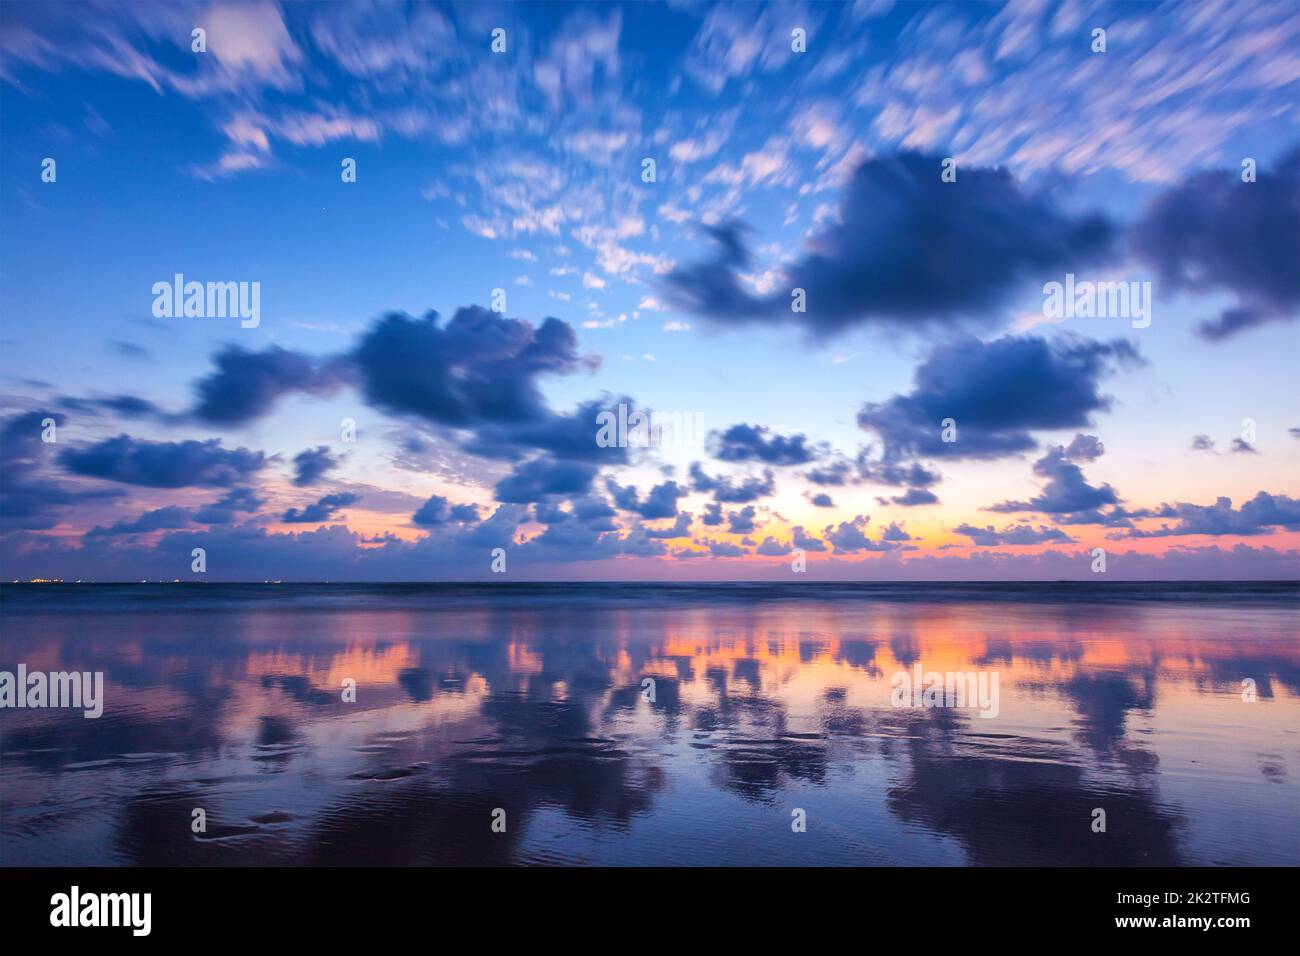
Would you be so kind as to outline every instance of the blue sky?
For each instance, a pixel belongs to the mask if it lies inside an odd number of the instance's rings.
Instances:
[[[6,4],[0,16],[1,408],[9,442],[0,554],[5,578],[188,578],[191,547],[211,549],[221,579],[486,576],[492,546],[516,555],[512,576],[598,579],[784,577],[802,540],[811,577],[1088,577],[1095,546],[1118,556],[1113,573],[1137,577],[1295,576],[1300,510],[1293,499],[1300,447],[1293,368],[1300,283],[1295,159],[1300,17],[1289,4],[423,4]],[[576,427],[625,396],[642,408],[696,414],[713,435],[703,446],[601,456],[538,435]],[[1140,329],[1122,317],[1047,321],[1041,285],[1069,273],[1094,281],[1151,282],[1152,324]],[[152,286],[179,272],[191,280],[260,282],[262,321],[152,315]],[[240,351],[210,388],[255,410],[236,421],[203,407],[201,386],[231,346]],[[420,524],[412,518],[432,498],[476,507],[475,519]],[[950,448],[915,439],[949,405],[962,437]],[[234,489],[259,503],[214,524],[199,511]],[[324,446],[332,465],[312,481],[295,484],[295,455]],[[190,442],[262,456],[233,473]],[[447,333],[459,308],[490,308],[494,290],[505,290],[506,310],[480,314]],[[696,472],[762,491],[742,501],[691,475]],[[1098,437],[1105,451],[1052,457],[1079,435]],[[33,444],[32,422],[58,420],[57,442]],[[785,308],[795,285],[808,290],[807,313]],[[529,479],[531,497],[501,491],[510,478]],[[909,487],[896,470],[916,465],[929,477]],[[666,516],[644,503],[668,482]],[[340,421],[358,421],[358,441],[341,441]],[[939,181],[946,157],[957,160],[957,182]],[[1257,181],[1241,182],[1243,158],[1257,162]],[[356,182],[341,181],[343,160],[356,160]],[[198,456],[203,467],[154,474]],[[380,316],[408,313],[383,336]]]

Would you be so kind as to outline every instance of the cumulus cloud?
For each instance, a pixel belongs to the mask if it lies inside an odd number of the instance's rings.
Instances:
[[[633,512],[648,520],[672,517],[677,514],[677,501],[688,493],[688,489],[671,480],[662,483],[653,487],[643,500],[634,486],[622,486],[611,479],[606,484],[617,506],[623,510]]]
[[[1235,295],[1238,303],[1199,325],[1198,332],[1211,342],[1225,339],[1262,324],[1295,319],[1300,313],[1300,158],[1300,148],[1283,157],[1271,170],[1258,169],[1256,182],[1242,182],[1241,170],[1201,172],[1154,198],[1131,233],[1131,242],[1137,254],[1156,268],[1167,287],[1199,293],[1225,291]]]
[[[921,488],[910,488],[902,495],[876,499],[881,505],[891,504],[903,507],[916,507],[935,504],[939,504],[939,498],[931,491]]]
[[[270,413],[280,398],[295,391],[322,395],[332,394],[347,380],[346,365],[336,360],[321,362],[274,345],[261,352],[252,352],[236,346],[228,346],[212,357],[217,370],[195,383],[196,401],[191,414],[201,422],[216,425],[232,426],[246,424]]]
[[[541,456],[516,466],[511,473],[497,483],[495,490],[497,499],[504,503],[530,503],[555,495],[583,495],[589,491],[597,470],[594,466],[576,462],[561,461],[548,456]]]
[[[1209,535],[1255,535],[1269,533],[1280,529],[1290,531],[1300,530],[1300,501],[1285,495],[1273,495],[1260,490],[1255,497],[1235,509],[1229,497],[1219,497],[1213,505],[1204,506],[1181,502],[1163,506],[1158,513],[1162,517],[1177,518],[1176,523],[1149,530],[1130,529],[1127,533],[1128,538],[1145,538],[1202,534]]]
[[[87,532],[87,536],[111,536],[152,532],[161,530],[184,528],[194,523],[194,516],[189,509],[178,506],[166,506],[147,511],[133,519],[118,522],[108,527],[96,526]]]
[[[1073,543],[1074,539],[1062,530],[1045,526],[1034,527],[1026,524],[1007,526],[997,531],[991,524],[981,528],[964,522],[953,529],[956,533],[969,537],[975,546],[1030,545],[1044,543]]]
[[[858,514],[851,520],[827,526],[823,531],[825,541],[830,543],[837,552],[852,553],[862,551],[876,552],[893,550],[900,546],[896,540],[874,540],[869,538],[866,533],[870,517]]]
[[[264,502],[248,487],[231,488],[227,494],[217,501],[197,509],[193,516],[196,522],[206,524],[229,524],[236,521],[240,513],[255,513]]]
[[[1007,501],[990,506],[987,510],[1004,513],[1019,512],[1036,512],[1059,515],[1080,512],[1092,512],[1103,506],[1119,504],[1118,493],[1108,483],[1098,487],[1090,486],[1076,461],[1093,461],[1102,454],[1101,443],[1093,436],[1077,434],[1069,446],[1052,446],[1033,466],[1034,474],[1047,480],[1041,493],[1028,501]]]
[[[690,466],[691,487],[696,492],[711,492],[715,502],[743,504],[772,495],[775,489],[773,472],[769,469],[765,469],[761,477],[751,476],[735,481],[727,476],[709,476],[697,461]]]
[[[882,437],[886,462],[914,456],[943,456],[957,458],[994,458],[1033,449],[1037,443],[1031,432],[1091,425],[1093,414],[1111,409],[1111,399],[1099,391],[1101,379],[1121,367],[1140,362],[1136,348],[1124,339],[1105,342],[1068,338],[1047,339],[1033,336],[1006,336],[987,343],[968,336],[936,347],[915,371],[913,391],[879,402],[865,404],[857,416],[859,426]],[[955,421],[956,441],[943,441],[943,420]]]
[[[385,315],[364,335],[354,351],[364,393],[373,404],[397,414],[412,415],[433,423],[456,427],[470,427],[482,423],[516,423],[543,420],[548,414],[539,390],[538,377],[547,373],[567,373],[580,366],[573,328],[559,319],[547,318],[540,327],[474,306],[459,309],[446,325],[441,325],[438,313],[431,311],[419,320],[400,312]]]
[[[290,508],[283,515],[281,520],[286,523],[304,523],[325,522],[331,520],[338,510],[353,504],[360,500],[360,496],[354,493],[342,492],[324,496],[314,503],[302,509]]]
[[[719,460],[733,462],[757,461],[776,466],[807,464],[817,457],[816,451],[808,445],[806,436],[801,434],[786,436],[774,433],[767,426],[735,424],[722,432],[713,432],[710,437],[713,455]]]
[[[294,457],[295,475],[292,483],[298,487],[304,487],[312,485],[322,478],[325,474],[339,464],[339,460],[331,455],[328,446],[321,445],[313,449],[306,449]]]
[[[166,488],[230,486],[244,481],[259,471],[266,463],[265,454],[241,447],[226,450],[218,438],[206,441],[156,442],[136,439],[124,433],[86,448],[68,448],[60,454],[59,461],[69,471],[75,474],[141,486]]]
[[[466,523],[473,523],[479,520],[478,508],[473,504],[450,504],[446,497],[435,495],[427,499],[412,516],[412,523],[418,526],[429,528],[441,526],[449,522]]]
[[[755,320],[797,322],[815,334],[833,333],[862,322],[902,326],[984,317],[1026,281],[1086,266],[1110,254],[1116,229],[1101,215],[1074,217],[1061,210],[1048,196],[1027,191],[1004,169],[962,167],[955,183],[940,180],[941,157],[907,152],[872,158],[857,168],[833,224],[811,239],[806,254],[787,268],[779,290],[767,295],[750,293],[740,279],[751,262],[742,227],[732,222],[709,228],[720,249],[714,260],[673,270],[665,280],[669,296],[681,307],[725,323]],[[806,291],[806,312],[792,312],[791,289]]]
[[[41,440],[48,420],[61,429],[68,419],[59,412],[31,411],[13,416],[0,429],[0,531],[24,530],[28,531],[47,530],[56,526],[67,508],[80,502],[119,495],[117,491],[83,491],[50,479],[43,473],[58,446]]]

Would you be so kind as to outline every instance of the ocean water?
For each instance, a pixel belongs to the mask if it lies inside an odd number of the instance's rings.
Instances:
[[[0,670],[103,672],[104,715],[88,720],[74,709],[0,709],[0,865],[172,865],[705,864],[1008,865],[1300,864],[1300,587],[1278,584],[799,585],[14,585],[0,587]],[[970,674],[996,692],[980,703],[898,698],[899,675]]]

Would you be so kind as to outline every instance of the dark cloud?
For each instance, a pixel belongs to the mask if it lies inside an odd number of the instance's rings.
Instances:
[[[737,483],[727,476],[713,477],[704,472],[699,463],[695,462],[690,467],[691,487],[695,492],[712,492],[715,502],[739,504],[748,503],[773,494],[775,489],[773,472],[769,469],[765,469],[761,478],[752,476],[744,478]]]
[[[875,552],[892,550],[899,546],[896,542],[884,540],[880,541],[868,539],[866,531],[870,518],[863,515],[857,515],[851,521],[841,522],[836,525],[828,525],[823,531],[825,540],[831,544],[837,552],[846,552],[871,551]]]
[[[790,545],[780,543],[776,539],[771,536],[767,536],[760,545],[755,548],[755,553],[767,556],[782,556],[790,553],[792,549]]]
[[[738,534],[748,534],[753,532],[756,528],[755,520],[757,515],[756,508],[752,505],[748,505],[738,511],[729,512],[727,516],[728,520],[728,532]]]
[[[704,525],[709,527],[718,526],[722,524],[724,520],[721,508],[721,504],[717,502],[706,503],[701,521]]]
[[[324,496],[316,502],[300,510],[296,508],[290,508],[282,515],[282,521],[286,523],[310,523],[325,522],[331,520],[337,510],[353,504],[360,500],[360,495],[352,493],[343,492]]]
[[[646,537],[653,539],[669,539],[689,536],[693,516],[689,513],[683,512],[677,515],[674,523],[670,528],[654,529],[647,528],[642,530]]]
[[[1077,434],[1069,446],[1052,446],[1033,466],[1034,474],[1046,480],[1042,493],[1027,501],[1007,501],[991,506],[986,510],[1003,513],[1031,511],[1049,514],[1068,514],[1095,510],[1103,506],[1119,504],[1119,496],[1108,483],[1098,487],[1089,485],[1081,469],[1072,459],[1092,461],[1102,453],[1100,442],[1093,436]]]
[[[735,424],[722,433],[715,432],[710,437],[712,453],[719,460],[733,462],[757,461],[776,466],[807,464],[814,460],[818,453],[807,444],[806,436],[800,434],[785,436],[773,433],[765,426],[742,424]]]
[[[1111,409],[1111,399],[1098,391],[1100,379],[1122,365],[1141,361],[1134,346],[1123,340],[1103,342],[1066,338],[1050,341],[1034,336],[1008,336],[986,343],[968,336],[936,347],[916,370],[912,392],[864,406],[857,417],[860,427],[881,435],[886,462],[914,456],[993,458],[1035,448],[1032,431],[1088,426],[1094,413]],[[943,420],[954,420],[956,441],[943,442]]]
[[[743,546],[720,540],[703,540],[696,543],[706,547],[711,555],[715,557],[737,557],[745,555],[747,551]]]
[[[341,462],[331,455],[328,446],[321,445],[313,449],[306,449],[294,457],[295,475],[292,483],[298,487],[306,487],[314,484],[330,470],[336,467]]]
[[[907,485],[919,488],[925,488],[940,481],[940,475],[915,462],[904,464],[894,462],[876,461],[869,460],[865,453],[859,455],[856,465],[859,478],[865,482],[890,485]]]
[[[34,531],[51,529],[58,524],[66,507],[88,499],[109,497],[118,493],[99,491],[87,492],[72,488],[50,479],[43,472],[59,447],[58,443],[42,441],[47,420],[55,425],[54,437],[67,420],[61,413],[33,411],[14,415],[0,429],[0,531],[8,532],[18,530]]]
[[[882,505],[889,504],[905,507],[915,507],[940,503],[938,497],[931,491],[919,488],[910,488],[903,495],[877,499]]]
[[[75,474],[142,486],[168,488],[193,487],[224,487],[240,483],[259,471],[266,463],[265,454],[242,448],[224,449],[219,439],[205,441],[155,442],[137,439],[122,434],[82,449],[67,449],[60,454],[59,461],[69,471]]]
[[[1234,438],[1232,443],[1231,452],[1235,453],[1258,454],[1258,450],[1248,442],[1241,438]]]
[[[811,535],[801,526],[795,526],[792,530],[792,540],[795,547],[807,551],[822,552],[827,550],[825,542]]]
[[[274,346],[260,352],[252,352],[236,346],[229,346],[212,356],[217,370],[195,383],[196,401],[191,413],[199,420],[209,424],[231,426],[246,424],[271,412],[281,397],[294,391],[322,395],[332,394],[349,378],[347,361],[335,359],[318,362],[306,356]]]
[[[1198,434],[1193,437],[1191,446],[1192,450],[1205,451],[1213,451],[1215,442],[1208,435]]]
[[[504,423],[484,423],[476,426],[473,433],[462,442],[462,447],[473,454],[507,460],[517,460],[537,450],[546,451],[558,458],[616,464],[628,461],[628,445],[602,445],[597,440],[600,432],[599,415],[607,412],[616,415],[620,405],[626,406],[630,415],[640,411],[631,398],[623,397],[582,402],[573,413],[554,413],[545,409],[539,411],[536,418],[524,421]]]
[[[818,485],[838,487],[846,484],[853,478],[854,465],[846,458],[838,457],[804,473],[804,478]]]
[[[1015,525],[996,530],[991,524],[982,528],[964,523],[954,529],[955,533],[968,536],[976,546],[1030,545],[1049,542],[1056,543],[1073,543],[1074,539],[1059,529],[1042,526],[1035,528],[1029,525]]]
[[[443,496],[433,495],[412,515],[412,524],[423,527],[436,527],[450,522],[465,523],[476,523],[479,519],[478,508],[472,504],[459,504],[453,505]]]
[[[438,313],[431,311],[418,320],[404,313],[388,313],[363,336],[354,353],[365,395],[372,403],[393,413],[413,415],[438,424],[466,429],[483,424],[514,424],[545,421],[550,415],[539,392],[538,377],[547,373],[567,373],[580,367],[575,333],[567,323],[550,317],[539,327],[474,306],[459,309],[446,325],[440,325]],[[594,422],[590,442],[594,444]]]
[[[1300,149],[1282,158],[1271,170],[1257,170],[1257,182],[1243,183],[1240,170],[1201,172],[1155,198],[1130,233],[1130,241],[1138,255],[1157,269],[1163,283],[1171,289],[1200,293],[1225,291],[1237,295],[1238,303],[1199,325],[1198,332],[1209,341],[1221,340],[1262,324],[1295,319],[1300,313],[1300,167]]]
[[[125,418],[143,418],[150,417],[166,420],[170,417],[155,404],[139,397],[127,394],[120,394],[115,396],[96,398],[86,398],[64,397],[59,399],[59,404],[73,411],[110,411]]]
[[[136,518],[128,521],[118,522],[108,527],[97,526],[86,533],[91,536],[110,536],[150,532],[189,527],[194,521],[194,517],[189,509],[177,506],[168,506],[145,512]]]
[[[497,499],[502,502],[524,504],[534,502],[552,495],[584,495],[589,491],[597,470],[594,466],[576,462],[559,461],[546,455],[517,465],[511,473],[497,483],[495,491]]]
[[[892,523],[883,529],[880,536],[882,541],[908,541],[913,540],[913,536],[908,533],[896,522],[890,522]]]
[[[829,508],[834,507],[834,502],[831,496],[825,493],[817,493],[809,498],[810,503],[817,507]]]
[[[1089,462],[1100,458],[1104,453],[1104,446],[1096,436],[1077,433],[1064,451],[1064,457],[1074,462]]]
[[[671,480],[653,487],[642,501],[637,490],[634,486],[621,486],[611,479],[605,482],[619,509],[636,513],[643,518],[651,520],[672,517],[677,514],[677,501],[688,493],[688,489]]]
[[[986,315],[1026,280],[1081,267],[1104,258],[1110,252],[1116,230],[1100,215],[1075,218],[1062,211],[1049,196],[1025,191],[1005,169],[960,167],[956,182],[941,182],[941,157],[905,152],[868,160],[854,174],[833,225],[812,239],[804,256],[788,268],[779,289],[769,296],[755,295],[742,286],[740,276],[751,267],[742,227],[732,222],[708,229],[720,249],[715,260],[677,269],[667,277],[667,296],[680,307],[725,322],[756,320],[797,322],[816,334],[832,333],[858,323],[917,324]],[[806,290],[806,313],[792,312],[791,289]]]
[[[1269,533],[1278,529],[1293,531],[1300,530],[1300,500],[1284,495],[1272,495],[1260,490],[1255,497],[1234,509],[1230,497],[1219,497],[1214,505],[1206,506],[1182,503],[1164,506],[1159,515],[1178,519],[1176,524],[1163,526],[1157,530],[1144,531],[1133,529],[1128,532],[1129,538],[1158,537],[1201,534],[1212,535],[1253,535]]]
[[[252,489],[246,487],[233,489],[218,501],[197,509],[194,514],[195,521],[205,524],[229,524],[237,520],[239,512],[250,513],[256,512],[264,502],[256,496]]]

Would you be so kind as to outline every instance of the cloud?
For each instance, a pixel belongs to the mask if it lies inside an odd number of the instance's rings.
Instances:
[[[808,446],[806,436],[798,434],[789,437],[773,433],[765,426],[737,424],[720,433],[715,432],[710,435],[713,456],[720,460],[732,462],[758,461],[777,466],[807,464],[817,457],[816,451]]]
[[[296,69],[304,56],[290,35],[278,5],[262,2],[219,6],[179,3],[118,6],[87,4],[77,18],[51,18],[36,7],[26,11],[18,4],[6,13],[6,29],[0,32],[0,53],[7,62],[0,75],[10,79],[15,62],[53,71],[64,64],[99,71],[148,84],[157,93],[169,88],[189,98],[236,93],[254,93],[264,88],[290,89],[301,83]],[[206,29],[209,53],[197,57],[190,53],[190,32],[196,25]]]
[[[903,507],[915,507],[940,503],[938,497],[931,491],[919,488],[910,488],[903,495],[877,499],[881,505],[892,504]]]
[[[548,456],[542,456],[516,466],[510,474],[498,482],[495,489],[497,500],[506,503],[530,503],[555,495],[584,495],[589,491],[597,470],[594,466],[573,462],[560,461]]]
[[[281,520],[286,523],[321,523],[331,520],[338,509],[354,504],[361,499],[359,494],[345,492],[324,496],[314,503],[302,509],[290,508],[283,515]]]
[[[56,432],[67,423],[66,415],[54,412],[33,411],[14,415],[0,429],[0,532],[49,530],[58,524],[66,508],[81,502],[118,496],[121,492],[100,490],[84,491],[67,486],[49,478],[44,472],[59,445],[42,441],[48,420],[54,423]]]
[[[767,296],[750,294],[740,284],[740,273],[751,264],[742,227],[732,222],[708,229],[721,248],[715,260],[674,270],[666,279],[668,294],[678,306],[725,323],[759,320],[800,323],[813,334],[831,334],[860,323],[911,325],[985,317],[1026,281],[1086,266],[1109,255],[1116,229],[1100,215],[1075,218],[1060,210],[1049,197],[1024,191],[1006,170],[963,166],[954,183],[940,181],[941,157],[908,152],[867,160],[855,173],[835,221],[811,240],[805,256],[787,268],[780,289]],[[806,312],[792,312],[792,289],[806,292]]]
[[[645,528],[641,531],[650,539],[668,539],[685,537],[689,535],[692,522],[691,514],[683,512],[677,515],[673,525],[669,528],[659,529]]]
[[[412,516],[412,523],[418,526],[429,528],[441,526],[449,522],[466,523],[476,523],[479,519],[478,508],[473,504],[450,504],[446,497],[435,495],[427,499],[424,503]]]
[[[1296,319],[1300,314],[1300,159],[1300,150],[1294,150],[1269,170],[1258,170],[1255,183],[1242,182],[1241,170],[1200,172],[1155,198],[1131,232],[1130,241],[1137,254],[1155,267],[1169,288],[1197,293],[1224,291],[1236,294],[1238,303],[1197,327],[1206,340],[1219,341],[1266,323]]]
[[[430,310],[421,320],[402,313],[388,313],[363,336],[354,353],[365,395],[374,405],[396,414],[412,415],[434,423],[465,429],[482,424],[537,422],[549,417],[538,386],[539,375],[568,373],[580,367],[573,328],[559,319],[548,318],[538,327],[475,306],[460,308],[445,326],[439,324],[439,314]]]
[[[1101,378],[1124,366],[1141,362],[1135,347],[1124,340],[1104,342],[1067,338],[1005,337],[986,343],[971,336],[937,346],[915,371],[913,391],[876,403],[867,403],[858,414],[859,427],[877,433],[884,441],[886,462],[912,456],[941,456],[957,458],[995,458],[1032,449],[1037,443],[1031,432],[1092,425],[1092,414],[1111,409],[1111,399],[1098,391]],[[956,441],[943,442],[943,420],[955,420]]]
[[[218,369],[196,383],[197,400],[192,410],[193,417],[207,424],[233,426],[246,424],[270,413],[280,398],[294,391],[327,396],[337,390],[348,378],[346,366],[337,360],[319,363],[306,356],[274,346],[260,352],[252,352],[236,346],[230,346],[212,356]]]
[[[837,525],[829,525],[822,531],[826,541],[833,545],[836,552],[854,553],[860,551],[889,551],[898,547],[898,542],[890,540],[875,541],[867,537],[866,530],[870,518],[863,515],[856,515],[851,521],[841,522]]]
[[[715,502],[743,504],[772,495],[775,489],[773,472],[769,469],[765,469],[761,478],[752,476],[743,479],[736,483],[726,476],[713,477],[704,472],[699,463],[695,462],[690,467],[691,487],[696,492],[712,492]]]
[[[820,17],[802,5],[785,6],[779,10],[763,6],[737,7],[715,4],[709,10],[687,54],[684,70],[700,85],[714,95],[720,94],[729,81],[744,79],[755,72],[772,73],[790,63],[794,56],[791,48],[789,23],[801,24],[811,36]]]
[[[629,417],[641,410],[629,396],[584,401],[571,413],[555,413],[540,407],[532,418],[517,422],[480,424],[460,443],[465,450],[477,455],[514,461],[526,456],[531,450],[542,450],[562,459],[597,461],[606,464],[619,464],[628,461],[628,448],[619,444],[603,445],[598,442],[602,412],[613,415],[617,421],[619,405],[626,406]]]
[[[194,517],[190,510],[179,506],[167,506],[147,511],[132,520],[118,522],[108,527],[96,526],[86,533],[90,536],[110,536],[151,532],[160,530],[184,528],[194,523]]]
[[[168,420],[169,416],[150,401],[128,394],[121,394],[113,396],[96,398],[63,397],[58,400],[60,405],[72,411],[109,411],[125,418],[156,418],[160,420]]]
[[[206,524],[229,524],[236,521],[239,513],[252,513],[257,511],[264,502],[256,496],[251,488],[244,487],[232,489],[222,498],[216,502],[199,508],[193,514],[195,522]]]
[[[329,447],[322,445],[312,449],[306,449],[294,457],[295,475],[292,483],[297,487],[305,487],[314,484],[329,471],[337,466],[341,462],[330,454]]]
[[[1201,534],[1210,535],[1255,535],[1269,533],[1277,529],[1292,531],[1300,530],[1300,501],[1285,495],[1272,495],[1260,490],[1257,495],[1234,510],[1230,497],[1219,497],[1214,505],[1206,506],[1183,503],[1163,506],[1159,515],[1178,519],[1177,524],[1163,526],[1154,530],[1129,530],[1127,536],[1131,538],[1145,538]]]
[[[677,504],[679,499],[689,493],[688,489],[671,480],[653,487],[643,501],[640,497],[638,490],[631,486],[621,486],[613,480],[608,480],[606,484],[617,506],[623,510],[633,512],[648,520],[652,520],[672,517],[677,514]]]
[[[728,532],[738,534],[749,534],[756,530],[756,508],[752,505],[747,505],[738,511],[729,512],[727,516],[728,520]]]
[[[792,541],[794,546],[805,551],[822,552],[827,551],[827,546],[824,541],[811,535],[801,526],[795,526],[792,530]]]
[[[75,474],[141,486],[167,488],[194,487],[225,487],[243,482],[263,468],[266,462],[265,454],[242,448],[224,449],[219,439],[205,441],[155,442],[137,439],[122,434],[82,449],[69,448],[59,455],[59,462],[69,471]]]
[[[997,531],[991,524],[982,528],[964,523],[954,528],[955,533],[970,537],[975,546],[1031,545],[1049,542],[1056,543],[1073,543],[1074,539],[1059,529],[1042,526],[1036,528],[1026,524],[1007,526]]]
[[[1065,514],[1093,511],[1105,505],[1117,505],[1120,499],[1114,489],[1108,483],[1098,487],[1090,486],[1075,460],[1094,461],[1102,452],[1100,442],[1093,436],[1077,434],[1069,446],[1052,446],[1033,466],[1034,474],[1047,480],[1041,493],[1028,501],[1007,501],[991,506],[986,510],[1003,513],[1028,511],[1050,514]]]

